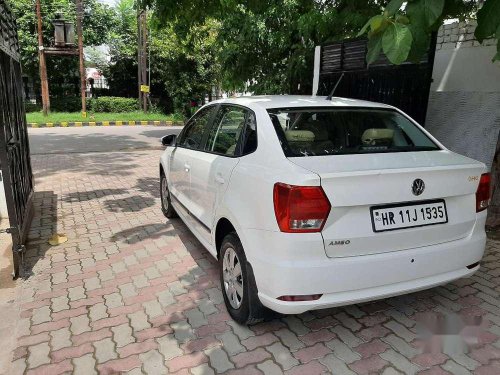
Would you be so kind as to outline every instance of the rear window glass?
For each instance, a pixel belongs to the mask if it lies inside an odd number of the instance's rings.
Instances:
[[[440,150],[439,147],[406,117],[393,110],[355,108],[344,108],[340,109],[268,109],[269,114],[286,156],[291,157],[345,154],[378,153]]]

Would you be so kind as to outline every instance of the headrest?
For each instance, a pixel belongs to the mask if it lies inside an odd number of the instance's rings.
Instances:
[[[310,120],[301,127],[305,130],[309,130],[313,132],[315,136],[315,140],[316,142],[329,140],[329,136],[327,128],[323,122],[316,120]]]
[[[364,131],[361,138],[363,144],[376,144],[378,140],[379,141],[384,140],[392,140],[394,134],[394,130],[385,128],[372,128]]]
[[[312,142],[315,140],[315,136],[313,132],[312,131],[304,130],[287,130],[285,133],[286,139],[290,142]]]

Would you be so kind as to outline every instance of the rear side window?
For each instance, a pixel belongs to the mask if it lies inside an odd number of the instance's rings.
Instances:
[[[391,152],[426,151],[439,150],[438,146],[424,133],[408,119],[395,110],[355,108],[340,108],[338,109],[272,109],[268,110],[271,119],[285,154],[290,157],[329,155],[340,154],[384,153]]]
[[[201,145],[204,135],[210,124],[210,120],[216,109],[213,105],[202,109],[196,113],[186,126],[177,144],[179,146],[191,149],[199,149]]]
[[[205,148],[205,150],[210,152],[228,156],[238,156],[244,153],[249,153],[254,151],[256,147],[256,133],[255,116],[252,112],[244,108],[233,106],[221,106],[214,120],[214,125],[210,130]]]

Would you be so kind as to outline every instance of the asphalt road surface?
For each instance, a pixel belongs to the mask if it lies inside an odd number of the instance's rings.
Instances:
[[[106,127],[36,128],[28,128],[29,135],[31,155],[44,154],[88,153],[95,152],[104,152],[134,150],[162,149],[163,147],[160,142],[160,138],[165,135],[172,134],[178,134],[182,128],[177,126],[164,127],[154,126],[112,126]]]

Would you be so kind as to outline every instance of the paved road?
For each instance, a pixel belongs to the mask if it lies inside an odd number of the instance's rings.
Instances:
[[[285,317],[247,327],[236,325],[225,311],[218,275],[217,263],[178,219],[168,220],[161,214],[158,187],[158,149],[92,153],[74,153],[78,151],[112,150],[121,147],[116,131],[129,140],[128,146],[148,147],[143,132],[154,132],[153,140],[162,134],[162,129],[128,128],[100,129],[54,129],[31,132],[33,146],[49,154],[32,157],[36,181],[35,213],[27,247],[28,279],[20,280],[16,301],[18,316],[11,331],[17,342],[10,370],[0,372],[11,374],[167,374],[307,374],[468,374],[472,372],[481,375],[500,374],[500,241],[489,240],[481,269],[474,276],[428,290],[378,301]],[[419,334],[425,325],[455,334],[437,335],[427,347]],[[52,233],[66,233],[68,242],[52,247],[46,243]]]
[[[60,128],[29,128],[29,135],[31,151],[33,155],[40,154],[75,153],[101,152],[146,149],[162,149],[159,140],[161,136],[169,134],[178,134],[183,127],[134,126],[109,127],[82,127]]]

